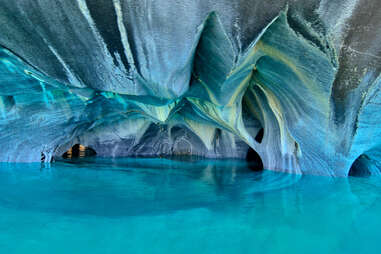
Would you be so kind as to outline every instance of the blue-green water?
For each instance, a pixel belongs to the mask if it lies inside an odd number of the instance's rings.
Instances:
[[[131,159],[105,160],[97,159],[89,161],[82,160],[76,163],[58,162],[49,167],[43,167],[39,164],[0,164],[0,253],[9,254],[18,253],[85,253],[98,254],[113,253],[219,253],[381,253],[381,183],[379,179],[365,178],[337,178],[291,175],[266,171],[258,173],[250,171],[245,162],[231,160],[182,162],[163,159]]]

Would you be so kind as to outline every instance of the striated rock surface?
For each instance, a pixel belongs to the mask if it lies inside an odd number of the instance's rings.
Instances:
[[[259,154],[266,169],[289,172],[339,176],[380,174],[381,166],[381,76],[381,3],[374,0],[344,0],[336,1],[320,0],[268,1],[246,0],[233,1],[109,0],[28,0],[12,1],[0,0],[0,161],[17,162],[40,161],[42,153],[46,161],[61,155],[74,144],[79,143],[94,148],[98,155],[107,157],[128,156],[194,155],[214,158],[245,157],[250,147]],[[263,131],[263,138],[258,138]]]

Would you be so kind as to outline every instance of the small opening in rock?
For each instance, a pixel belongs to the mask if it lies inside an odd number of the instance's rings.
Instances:
[[[262,160],[259,155],[254,149],[250,148],[249,149],[246,156],[246,161],[248,162],[249,166],[250,169],[254,171],[261,171],[264,169]]]
[[[255,140],[259,143],[261,143],[263,139],[264,135],[264,130],[262,127],[257,134],[255,138]]]
[[[80,144],[77,144],[75,145],[62,155],[62,157],[66,159],[75,158],[81,158],[86,157],[95,156],[96,154],[95,150],[89,147],[86,147]]]
[[[360,155],[354,162],[351,167],[348,174],[349,176],[360,177],[367,177],[373,174],[371,173],[369,166],[369,158],[365,155]]]

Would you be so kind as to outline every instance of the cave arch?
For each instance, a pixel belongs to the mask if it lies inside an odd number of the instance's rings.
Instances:
[[[376,161],[371,159],[370,156],[366,155],[367,154],[362,154],[354,161],[348,173],[348,176],[359,177],[365,177],[376,176],[374,175],[380,176],[381,174],[380,170],[380,166]]]
[[[67,151],[61,156],[66,159],[75,158],[80,158],[94,156],[96,155],[96,151],[93,149],[80,144],[75,144]]]
[[[249,167],[252,171],[256,171],[256,172],[265,170],[264,169],[263,162],[261,158],[257,152],[253,149],[250,147],[246,155],[246,160],[248,163]]]

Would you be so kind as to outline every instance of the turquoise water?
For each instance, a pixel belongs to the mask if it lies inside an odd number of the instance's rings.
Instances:
[[[0,164],[0,253],[56,253],[199,253],[357,253],[380,253],[381,225],[381,183],[379,179],[367,178],[337,178],[291,175],[267,171],[251,172],[244,161],[225,160],[215,161],[178,161],[163,159],[122,159],[114,160],[88,159],[75,162],[58,162],[49,167],[38,164]]]

